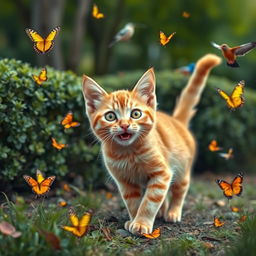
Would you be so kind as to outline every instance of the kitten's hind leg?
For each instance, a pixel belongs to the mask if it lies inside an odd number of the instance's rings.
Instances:
[[[183,179],[178,181],[171,185],[171,188],[170,188],[172,195],[170,207],[170,209],[166,212],[164,217],[165,221],[170,222],[176,223],[181,221],[182,211],[183,206],[185,198],[189,188],[190,182],[190,171],[188,171],[186,176]]]
[[[164,217],[166,212],[168,211],[169,207],[169,196],[168,193],[161,207],[158,212],[157,217],[157,218],[161,218]]]

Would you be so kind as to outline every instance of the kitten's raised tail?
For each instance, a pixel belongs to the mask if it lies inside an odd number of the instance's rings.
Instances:
[[[195,115],[196,111],[195,107],[198,103],[201,97],[201,94],[205,86],[208,75],[211,69],[221,63],[221,58],[216,55],[212,54],[208,54],[199,59],[197,63],[194,71],[188,82],[187,86],[182,90],[180,98],[178,100],[174,109],[173,116],[174,117],[187,126],[194,115]]]

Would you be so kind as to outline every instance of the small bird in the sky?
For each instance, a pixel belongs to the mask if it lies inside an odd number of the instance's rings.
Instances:
[[[227,61],[227,65],[231,67],[239,67],[239,65],[236,60],[237,56],[243,56],[256,47],[256,41],[248,43],[238,46],[232,47],[232,48],[230,47],[226,44],[219,45],[213,42],[210,43],[216,48],[222,51],[223,56],[224,56]]]
[[[189,75],[193,73],[195,67],[195,63],[192,63],[188,64],[188,65],[177,68],[176,71],[185,75]]]
[[[110,42],[109,47],[111,47],[116,43],[120,41],[126,41],[130,39],[133,35],[135,31],[135,24],[133,23],[127,23],[115,36],[111,43]]]

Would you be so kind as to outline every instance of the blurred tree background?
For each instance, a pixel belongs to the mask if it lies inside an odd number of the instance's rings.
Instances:
[[[12,1],[1,1],[0,18],[1,25],[0,36],[0,56],[19,59],[38,66],[46,64],[62,70],[70,69],[79,74],[85,73],[89,75],[103,75],[107,73],[113,73],[138,69],[144,70],[152,66],[158,69],[173,69],[197,60],[201,56],[208,52],[220,54],[209,42],[214,41],[219,44],[225,43],[234,46],[256,40],[254,28],[256,21],[256,4],[255,0],[235,1],[210,0],[206,1],[202,0],[158,1],[118,0],[105,1],[77,0],[73,1],[61,0],[14,0]],[[24,31],[27,27],[35,30],[44,36],[56,25],[61,26],[61,31],[56,40],[56,44],[52,52],[44,56],[39,56],[32,50],[30,40]],[[224,63],[217,71],[219,75],[223,75],[235,81],[243,79],[247,82],[246,86],[253,87],[254,81],[253,66],[256,60],[256,52],[252,53],[240,59],[241,69],[226,68]],[[133,37],[129,42],[119,43],[112,48],[108,48],[108,44],[119,29],[129,22],[139,24]],[[176,35],[166,47],[159,46],[159,33],[160,29],[167,34],[177,31]],[[92,18],[91,11],[93,2],[97,4],[101,12],[105,13],[105,18],[97,20]],[[183,11],[189,12],[190,17],[185,19],[182,15]]]
[[[178,96],[180,91],[186,80],[174,77],[174,82],[163,83],[165,76],[161,77],[160,73],[167,74],[178,67],[194,62],[203,55],[210,52],[221,56],[221,52],[211,46],[210,41],[220,44],[225,43],[234,46],[256,40],[254,27],[256,23],[256,0],[233,1],[229,0],[193,0],[168,1],[114,0],[107,1],[77,0],[72,1],[64,0],[15,0],[0,2],[0,53],[1,59],[10,58],[21,60],[39,68],[45,65],[50,66],[57,70],[71,70],[58,76],[65,77],[66,81],[60,82],[58,78],[48,81],[54,84],[53,89],[60,84],[69,92],[74,84],[73,90],[80,90],[81,82],[73,82],[77,80],[73,72],[80,77],[83,73],[96,78],[102,85],[107,84],[106,89],[115,89],[130,85],[131,80],[135,83],[146,69],[153,66],[159,74],[158,100],[161,109],[171,109],[175,99],[168,96]],[[211,100],[212,94],[209,90],[205,102],[198,107],[204,109],[204,115],[198,115],[192,124],[201,148],[196,166],[201,169],[215,171],[216,158],[201,155],[211,139],[221,138],[226,148],[235,144],[238,158],[242,157],[241,165],[248,161],[252,164],[247,168],[252,170],[254,159],[253,154],[247,157],[247,146],[252,149],[254,141],[249,138],[253,135],[253,115],[249,116],[248,110],[252,111],[254,106],[244,108],[242,113],[235,114],[228,112],[222,100],[217,97]],[[254,67],[256,60],[256,49],[238,61],[241,67],[237,69],[233,69],[226,66],[225,61],[213,71],[215,75],[227,78],[224,82],[215,78],[216,86],[210,81],[211,88],[220,87],[230,91],[235,83],[244,79],[247,87],[254,88],[255,78]],[[56,26],[60,26],[61,30],[55,41],[55,45],[51,52],[44,55],[39,55],[33,50],[31,41],[25,32],[25,28],[30,28],[45,36]],[[4,62],[1,75],[21,80],[12,89],[2,90],[4,95],[11,94],[25,81],[20,75],[26,76],[26,83],[30,83],[31,68],[16,66],[20,70],[12,74],[7,70]],[[133,36],[130,41],[118,43],[111,48],[107,46],[118,31],[128,22],[132,22],[138,25]],[[82,96],[79,92],[66,100],[64,91],[62,97],[73,106],[76,114],[82,120],[84,112]],[[57,114],[59,120],[65,114],[67,105],[60,104],[56,98],[59,105],[50,105],[47,113],[51,113],[51,128],[56,129],[53,123]],[[168,45],[164,47],[159,44],[159,30],[168,35],[176,30],[176,34]],[[98,6],[100,11],[106,16],[102,19],[92,19],[92,6],[95,2]],[[10,177],[15,177],[17,171],[30,171],[24,169],[23,165],[19,163],[19,168],[14,165],[5,172]],[[232,129],[235,133],[228,136],[228,130],[223,133],[223,126],[228,126],[232,118]],[[81,153],[81,149],[90,152],[86,145],[79,144],[73,155]],[[251,93],[250,102],[254,102],[255,93],[247,91],[245,95],[248,99]],[[63,168],[59,170],[59,175],[64,175],[68,166],[63,164]],[[33,98],[34,87],[27,84],[29,91],[29,95]],[[68,159],[65,151],[59,162],[64,163]],[[181,15],[185,11],[189,13],[191,17],[186,18]],[[47,168],[47,162],[45,157],[41,166]],[[1,85],[14,86],[5,80]],[[42,144],[42,154],[50,148],[50,143],[45,150]],[[112,81],[106,83],[110,76]],[[249,122],[247,127],[243,121]],[[5,105],[12,104],[9,100]],[[21,142],[21,148],[26,143]],[[93,154],[98,155],[97,149]],[[219,165],[224,162],[221,158]],[[243,141],[244,135],[248,139]],[[222,110],[227,111],[222,115]],[[207,131],[209,136],[204,136]],[[221,171],[226,168],[221,166]],[[46,122],[45,127],[50,126]],[[232,170],[236,167],[232,164]],[[87,169],[92,168],[89,164]],[[33,149],[37,154],[37,149]]]

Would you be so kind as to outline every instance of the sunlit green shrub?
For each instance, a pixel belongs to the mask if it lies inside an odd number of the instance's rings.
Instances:
[[[84,101],[81,90],[81,78],[70,72],[57,71],[48,67],[48,80],[41,87],[34,83],[30,75],[40,73],[40,68],[36,69],[19,61],[5,59],[0,61],[0,161],[1,179],[12,179],[23,174],[34,174],[37,167],[47,174],[62,176],[69,172],[79,173],[84,176],[87,184],[93,183],[94,185],[101,184],[105,179],[103,168],[99,154],[99,145],[94,143],[95,139],[89,129],[88,121],[85,115]],[[228,110],[223,100],[217,94],[214,88],[219,87],[230,93],[236,83],[212,76],[209,81],[198,108],[198,113],[191,123],[191,127],[198,141],[198,156],[196,164],[196,171],[206,171],[204,170],[236,172],[241,169],[245,172],[254,170],[256,138],[253,134],[255,123],[256,95],[254,91],[245,89],[245,95],[246,101],[244,107],[234,112]],[[167,112],[171,113],[177,97],[186,83],[187,77],[170,71],[156,71],[157,83],[157,92],[159,108]],[[97,78],[94,79],[108,91],[125,88],[132,89],[143,72],[124,73]],[[234,159],[227,161],[219,157],[217,153],[209,152],[207,147],[211,139],[217,139],[226,152],[230,146],[234,148]],[[75,119],[81,123],[80,127],[64,130],[60,124],[61,120],[69,110],[73,111]],[[59,141],[70,145],[59,152],[51,146],[51,137],[55,137]]]

